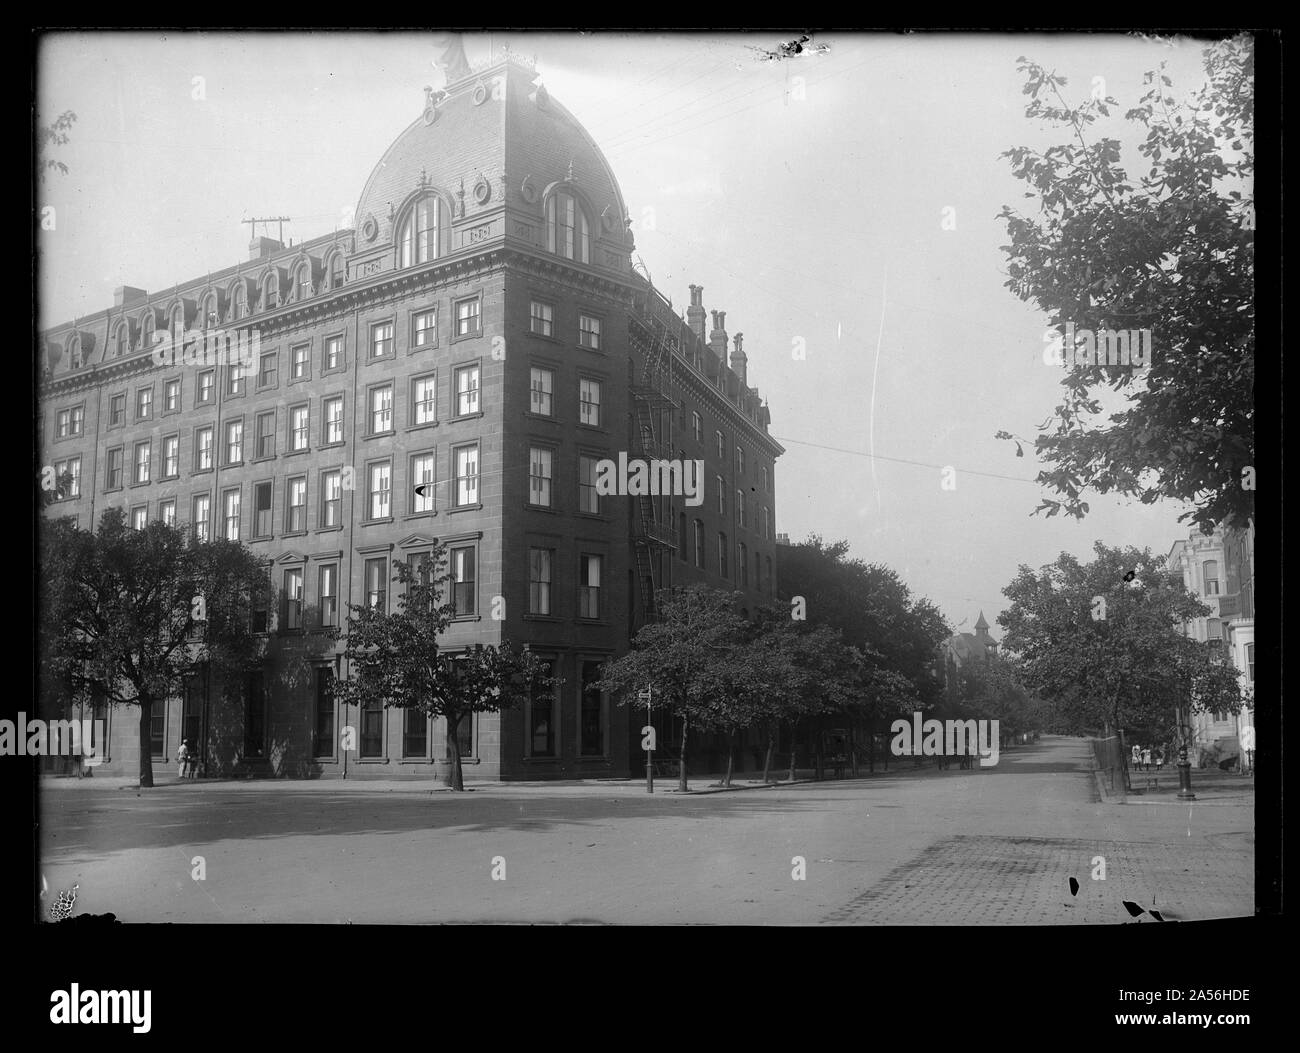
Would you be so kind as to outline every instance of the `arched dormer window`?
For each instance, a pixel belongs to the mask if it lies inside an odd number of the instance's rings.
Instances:
[[[175,334],[182,334],[185,330],[185,311],[183,303],[178,303],[173,309],[170,324],[171,331]]]
[[[296,300],[304,300],[311,297],[313,293],[312,276],[310,262],[304,261],[297,267],[294,283],[294,293]]]
[[[398,251],[398,266],[404,268],[431,261],[441,254],[443,234],[448,228],[445,205],[437,195],[428,195],[413,203],[404,215],[398,229],[397,243]]]
[[[247,294],[245,282],[241,278],[234,287],[232,294],[232,306],[231,313],[233,319],[241,319],[247,315]]]
[[[141,346],[146,349],[152,348],[153,343],[153,338],[155,327],[154,309],[150,308],[146,310],[141,322]]]
[[[72,335],[67,344],[69,358],[70,368],[77,369],[81,367],[82,361],[81,340],[78,334]]]
[[[550,252],[581,263],[590,263],[590,229],[585,211],[573,194],[559,189],[549,197],[546,204],[547,247]]]
[[[329,266],[330,285],[331,290],[336,290],[342,287],[345,282],[345,275],[343,255],[341,252],[335,252],[331,258]]]
[[[129,328],[127,322],[124,320],[118,323],[114,337],[114,357],[121,357],[126,354],[129,348]]]
[[[263,285],[263,309],[273,309],[279,305],[279,283],[277,274],[273,271],[266,278]]]
[[[216,328],[219,323],[218,306],[218,299],[215,291],[211,291],[205,296],[201,310],[200,325],[206,329]]]

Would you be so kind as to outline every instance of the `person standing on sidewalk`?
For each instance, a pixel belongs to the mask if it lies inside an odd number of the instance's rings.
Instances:
[[[1135,743],[1132,747],[1131,754],[1132,766],[1135,770],[1139,768],[1141,763],[1141,749],[1139,745]]]
[[[1142,761],[1145,770],[1149,772],[1151,767],[1151,760],[1152,760],[1150,747],[1149,746],[1142,749]]]
[[[177,752],[178,770],[178,778],[185,778],[188,774],[188,770],[190,766],[190,752],[188,744],[188,740],[184,740],[181,744]]]

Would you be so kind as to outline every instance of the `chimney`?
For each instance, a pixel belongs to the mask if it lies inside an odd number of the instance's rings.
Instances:
[[[709,345],[719,360],[725,363],[727,358],[727,347],[728,339],[725,329],[725,311],[712,311],[713,321],[713,329],[709,336]]]
[[[128,286],[117,287],[114,291],[114,306],[119,308],[146,298],[148,294],[145,290]]]
[[[702,287],[693,284],[689,286],[691,299],[687,312],[688,325],[702,344],[706,341],[705,332],[705,310],[702,305]]]
[[[734,348],[730,356],[731,369],[737,376],[743,389],[747,389],[747,357],[742,348],[743,333],[738,332],[734,338]]]
[[[250,245],[250,259],[255,260],[271,255],[285,248],[282,242],[263,236],[252,238]]]

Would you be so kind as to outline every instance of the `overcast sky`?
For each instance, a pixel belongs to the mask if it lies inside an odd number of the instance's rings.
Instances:
[[[691,283],[703,285],[705,308],[726,311],[728,332],[744,332],[750,382],[770,401],[771,431],[788,450],[777,465],[777,528],[797,542],[814,530],[829,540],[847,538],[855,556],[892,566],[966,632],[982,608],[991,623],[1006,603],[1000,591],[1022,562],[1037,567],[1066,550],[1087,558],[1095,539],[1165,551],[1188,532],[1176,522],[1184,507],[1095,496],[1084,522],[1029,516],[1043,493],[1031,480],[1040,466],[993,436],[1000,428],[1030,437],[1056,404],[1061,372],[1042,363],[1044,318],[1003,289],[1006,233],[996,213],[1025,199],[1001,150],[1064,140],[1025,118],[1021,54],[1065,74],[1071,100],[1087,95],[1097,76],[1120,104],[1097,133],[1120,138],[1131,173],[1140,169],[1133,127],[1121,119],[1142,93],[1142,74],[1164,61],[1180,95],[1202,84],[1201,44],[1104,36],[825,36],[823,53],[770,61],[775,35],[497,34],[464,38],[472,64],[505,45],[535,58],[548,91],[584,124],[613,166],[635,224],[636,250],[654,282],[681,310]],[[38,203],[57,208],[58,229],[41,234],[40,326],[111,307],[114,286],[133,285],[155,292],[246,259],[250,216],[290,216],[285,236],[304,241],[343,225],[381,153],[424,108],[424,85],[441,85],[429,34],[107,34],[47,36],[41,57],[37,116],[45,124],[67,109],[77,112],[70,143],[55,154],[70,167],[38,188]],[[941,466],[956,468],[956,490],[941,489]],[[791,359],[797,338],[806,344],[806,360]]]

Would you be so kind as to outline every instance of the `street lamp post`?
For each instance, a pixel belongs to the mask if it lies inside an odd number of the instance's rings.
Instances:
[[[1179,778],[1179,790],[1177,798],[1187,800],[1195,800],[1191,785],[1191,765],[1188,754],[1188,725],[1184,722],[1180,712],[1179,723],[1179,760],[1177,765]]]
[[[639,692],[639,698],[645,701],[647,709],[647,730],[645,734],[652,737],[648,740],[652,743],[654,733],[651,715],[652,690],[649,686]],[[653,793],[653,745],[646,747],[646,787],[648,793]]]

